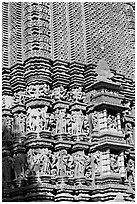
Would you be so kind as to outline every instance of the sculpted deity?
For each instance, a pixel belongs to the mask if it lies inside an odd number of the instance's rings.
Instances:
[[[135,182],[135,163],[133,159],[129,159],[127,163],[127,165],[126,169],[127,175],[126,175],[129,182],[129,184],[130,186],[132,182]]]
[[[98,149],[94,154],[94,160],[95,168],[95,172],[99,172],[100,170],[100,151]]]
[[[82,132],[82,128],[84,120],[84,117],[81,110],[79,112],[75,111],[72,111],[71,119],[72,125],[72,134],[81,134]]]
[[[112,154],[110,154],[110,168],[113,173],[119,173],[119,169],[118,160],[118,155]]]
[[[41,174],[50,175],[51,169],[51,161],[50,161],[52,154],[51,155],[51,150],[48,150],[48,148],[44,149],[40,149],[41,148],[37,149],[31,149],[28,151],[28,155],[27,159],[28,165],[29,168],[31,173],[34,174],[38,175]]]
[[[62,151],[58,152],[57,156],[58,158],[56,163],[57,171],[57,176],[65,176],[66,174],[67,161],[68,157],[67,152],[66,150],[60,150]]]
[[[131,123],[129,122],[125,124],[125,137],[127,144],[134,144],[133,137],[133,128]]]
[[[84,153],[84,151],[79,151],[73,154],[74,162],[74,176],[77,177],[83,177],[84,175],[85,167],[86,157]]]
[[[24,133],[25,131],[25,119],[26,117],[24,116],[26,115],[21,112],[20,114],[15,114],[14,119],[14,125],[15,131],[19,132],[20,133]]]
[[[107,120],[107,123],[108,129],[114,129],[112,130],[117,129],[117,121],[115,116],[114,115],[110,115],[109,113]]]
[[[39,118],[40,116],[41,120],[40,123],[41,121],[40,126],[42,130],[47,130],[49,127],[49,122],[50,118],[49,120],[49,114],[47,112],[48,107],[46,106],[43,108],[41,108],[41,112]]]
[[[64,109],[60,110],[56,110],[55,116],[56,122],[56,133],[66,133],[66,110]]]
[[[38,132],[42,129],[40,128],[45,128],[46,126],[47,125],[45,119],[46,121],[46,115],[45,115],[47,110],[46,106],[44,109],[39,108],[35,108],[33,109],[29,108],[27,111],[27,122],[26,120],[27,126],[27,131],[33,131]],[[42,114],[41,112],[42,109]]]
[[[88,117],[89,123],[89,128],[91,133],[94,133],[92,132],[97,130],[98,119],[97,117],[97,113],[95,110],[94,112],[89,114],[89,119]]]
[[[12,158],[8,156],[9,157],[6,157],[2,158],[2,181],[5,182],[11,182],[12,173],[13,167],[13,162]]]
[[[89,122],[87,114],[84,118],[83,125],[83,132],[85,133],[89,133]]]
[[[51,158],[51,150],[48,150],[48,148],[44,149],[41,149],[40,152],[42,156],[42,161],[41,166],[42,164],[41,172],[47,175],[50,175],[51,167],[50,156]]]
[[[13,98],[10,96],[5,96],[7,95],[3,96],[2,97],[2,108],[11,108],[13,104]]]
[[[11,131],[12,133],[13,125],[13,118],[11,118],[8,116],[4,117],[2,117],[2,134],[3,140],[8,141],[8,140],[12,140]]]
[[[86,160],[85,165],[86,163],[85,170],[85,174],[86,178],[90,178],[88,179],[92,178],[92,164],[93,166],[91,158],[91,154],[88,154],[88,156],[86,156]]]
[[[15,179],[20,179],[25,177],[25,169],[26,159],[24,154],[18,153],[16,156],[15,154],[13,155],[14,161],[14,165]]]

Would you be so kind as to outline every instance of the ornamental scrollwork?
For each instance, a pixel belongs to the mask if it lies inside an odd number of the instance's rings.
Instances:
[[[51,96],[53,100],[54,101],[61,100],[65,101],[66,100],[68,96],[67,95],[67,89],[63,89],[65,88],[62,86],[58,87],[57,87],[52,90],[52,92]]]
[[[29,98],[36,98],[36,99],[40,97],[49,96],[50,94],[50,89],[49,85],[45,83],[46,84],[36,85],[31,85],[27,87],[26,92],[26,97]]]

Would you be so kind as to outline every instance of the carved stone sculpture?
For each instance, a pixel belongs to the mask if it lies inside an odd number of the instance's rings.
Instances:
[[[66,133],[66,110],[64,109],[59,110],[57,109],[55,113],[56,125],[56,133],[62,133],[60,134],[65,133]]]
[[[13,155],[14,161],[14,165],[15,179],[18,180],[26,178],[25,177],[25,170],[26,162],[26,158],[24,154],[18,153],[17,155],[15,154]]]
[[[49,85],[48,84],[44,84],[38,85],[39,84],[35,85],[31,85],[27,87],[26,92],[26,96],[29,98],[36,98],[43,97],[49,95],[50,91]]]
[[[86,159],[86,155],[85,157],[84,151],[79,151],[73,154],[74,162],[74,177],[84,177],[85,170],[86,164],[85,166]]]
[[[125,124],[125,137],[127,144],[134,144],[133,137],[133,128],[131,123],[129,122]]]
[[[3,140],[7,141],[12,140],[12,136],[13,124],[13,118],[12,118],[8,116],[3,116],[2,119],[2,134]]]
[[[7,108],[7,109],[12,107],[13,103],[13,97],[12,96],[8,96],[4,95],[3,97],[2,95],[2,108]]]
[[[94,159],[95,169],[95,173],[101,172],[100,171],[100,151],[98,149],[94,154]]]
[[[110,168],[112,173],[119,173],[119,169],[120,169],[118,162],[118,155],[112,153],[111,155],[110,153]]]
[[[52,92],[52,97],[55,101],[58,100],[64,100],[62,101],[66,100],[67,96],[67,91],[66,93],[67,90],[63,88],[65,87],[61,86],[60,87],[54,88]]]
[[[47,149],[42,149],[38,148],[40,149],[30,149],[27,154],[27,159],[28,167],[30,171],[31,174],[38,175],[42,174],[49,175],[50,175],[51,168],[51,164],[50,160],[51,156],[51,151],[46,148]]]
[[[39,132],[43,130],[49,130],[49,123],[50,117],[48,113],[47,114],[47,109],[48,109],[46,105],[44,108],[32,108],[34,109],[29,108],[27,111],[27,119],[26,124],[28,133],[30,131]]]
[[[135,163],[133,159],[129,159],[127,163],[126,171],[127,173],[127,178],[129,182],[129,184],[130,186],[132,182],[135,182]]]
[[[78,102],[87,103],[87,98],[85,93],[83,92],[82,91],[82,87],[78,87],[80,88],[75,88],[68,92],[68,100],[71,102]]]
[[[110,115],[109,113],[107,120],[107,123],[108,129],[116,130],[117,128],[117,120],[115,116],[114,115]]]
[[[14,131],[18,132],[19,133],[23,133],[21,134],[25,133],[25,127],[26,119],[26,115],[21,112],[20,114],[15,114],[14,117]]]
[[[17,92],[19,93],[14,93],[13,104],[14,105],[24,105],[25,103],[25,92]]]
[[[7,156],[3,158],[2,161],[2,179],[3,183],[4,181],[6,186],[7,184],[5,183],[12,182],[11,181],[12,177],[13,164],[13,161],[11,157]]]
[[[72,129],[72,134],[81,134],[83,132],[82,128],[84,120],[84,117],[82,111],[80,110],[81,111],[76,112],[78,111],[72,111],[71,117]]]

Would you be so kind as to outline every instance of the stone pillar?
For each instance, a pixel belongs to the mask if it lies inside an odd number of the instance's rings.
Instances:
[[[106,160],[107,162],[106,163],[107,175],[110,174],[110,149],[107,149],[106,152]]]
[[[121,122],[120,113],[117,113],[117,130],[121,132]]]
[[[104,109],[104,115],[103,113],[104,117],[104,130],[107,130],[107,111],[108,110]]]
[[[124,160],[124,152],[122,150],[119,156],[119,164],[121,177],[125,177],[125,173]]]

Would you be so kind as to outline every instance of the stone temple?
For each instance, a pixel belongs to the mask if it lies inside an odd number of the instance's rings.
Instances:
[[[135,3],[117,2],[2,2],[2,9],[2,198],[4,202],[61,201],[88,201],[93,202],[102,201],[135,201],[135,82],[134,78],[135,60]]]

